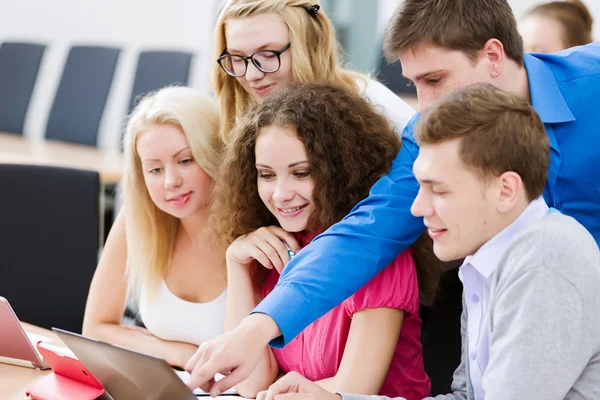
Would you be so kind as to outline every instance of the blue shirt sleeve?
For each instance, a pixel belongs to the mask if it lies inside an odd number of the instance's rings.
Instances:
[[[343,220],[326,230],[295,256],[284,269],[276,287],[252,312],[270,315],[280,328],[283,335],[270,343],[274,347],[283,347],[294,338],[307,326],[345,300],[363,286],[420,236],[424,229],[422,218],[415,218],[409,210],[418,192],[419,186],[412,173],[412,167],[419,150],[413,134],[418,114],[409,123],[402,134],[403,145],[393,163],[389,174],[381,178],[372,188],[368,197],[359,203]]]

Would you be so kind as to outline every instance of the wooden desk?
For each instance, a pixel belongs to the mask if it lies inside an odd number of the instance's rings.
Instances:
[[[27,388],[35,381],[49,374],[51,370],[46,370],[42,371],[31,368],[0,363],[0,399],[17,400],[30,399],[25,394]],[[47,337],[53,340],[49,343],[56,346],[65,346],[52,331],[37,327],[23,322],[23,326],[26,331]]]
[[[0,132],[0,163],[41,165],[93,170],[99,172],[100,184],[116,184],[121,180],[124,162],[124,158],[121,153],[114,151],[107,151],[88,146],[49,140],[32,140],[19,135]]]

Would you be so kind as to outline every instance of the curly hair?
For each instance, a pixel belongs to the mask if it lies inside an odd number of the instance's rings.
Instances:
[[[227,145],[214,193],[215,199],[211,213],[212,225],[218,234],[225,236],[230,242],[263,226],[279,225],[277,219],[267,208],[258,194],[255,146],[262,129],[271,125],[294,128],[298,138],[305,146],[314,185],[313,200],[318,214],[315,222],[323,230],[340,221],[358,202],[367,197],[373,184],[390,170],[393,161],[401,146],[401,141],[388,119],[377,111],[372,104],[356,93],[336,85],[320,83],[292,84],[275,93],[251,110],[236,126]]]

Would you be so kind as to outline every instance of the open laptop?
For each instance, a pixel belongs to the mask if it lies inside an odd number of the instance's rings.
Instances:
[[[16,315],[5,297],[0,297],[0,362],[40,369],[48,369],[49,367],[45,362],[37,350],[34,341],[38,342],[34,336],[31,341],[29,334],[26,333]]]
[[[164,360],[92,339],[78,334],[59,329],[53,327],[53,330],[103,386],[108,393],[116,400],[125,399],[162,400],[196,400],[198,396],[207,396],[208,394],[199,388],[193,392],[184,384],[185,377],[176,373],[174,369]],[[224,392],[224,395],[236,395],[235,391]]]

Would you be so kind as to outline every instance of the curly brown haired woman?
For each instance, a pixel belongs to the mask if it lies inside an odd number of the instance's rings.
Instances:
[[[388,171],[402,143],[388,121],[358,95],[335,86],[323,84],[291,85],[275,94],[249,113],[238,125],[232,134],[216,189],[216,200],[212,215],[218,231],[233,241],[227,251],[228,281],[228,299],[225,329],[233,329],[277,283],[280,273],[291,257],[321,232],[342,219],[356,203],[367,196],[371,186]],[[304,330],[294,342],[281,350],[267,350],[251,377],[235,387],[242,396],[252,397],[275,381],[280,367],[285,372],[295,371],[333,391],[400,396],[410,399],[421,399],[429,393],[430,383],[423,367],[422,349],[420,344],[419,291],[413,253],[407,249],[369,283],[339,306]],[[424,279],[432,275],[424,268],[419,268]],[[429,283],[425,279],[422,286],[427,289]]]

